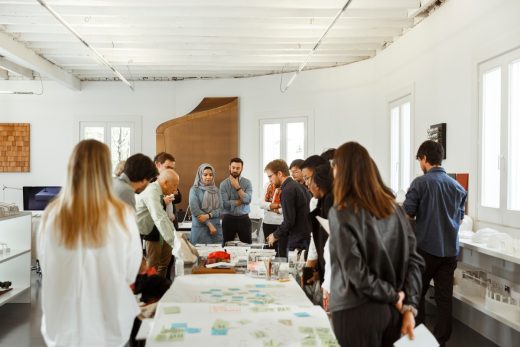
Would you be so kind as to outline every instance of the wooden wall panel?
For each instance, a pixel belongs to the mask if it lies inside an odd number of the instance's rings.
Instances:
[[[230,159],[237,156],[239,152],[238,143],[238,131],[239,127],[238,120],[238,97],[229,97],[227,98],[204,98],[198,106],[188,114],[171,120],[159,125],[156,132],[156,149],[157,153],[164,151],[172,154],[176,160],[176,170],[180,176],[180,183],[179,188],[183,195],[183,201],[177,207],[185,210],[188,205],[188,193],[194,182],[196,171],[199,165],[206,162],[215,167],[217,185],[229,175],[228,167]]]
[[[0,123],[0,172],[30,172],[30,125],[27,123]]]

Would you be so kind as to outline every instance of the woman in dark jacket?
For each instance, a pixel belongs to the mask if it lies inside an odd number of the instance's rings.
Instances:
[[[381,180],[377,167],[364,147],[354,142],[348,142],[338,148],[335,154],[333,167],[334,179],[334,207],[329,211],[331,264],[332,272],[330,306],[334,330],[340,345],[349,347],[366,346],[391,346],[400,337],[400,331],[412,336],[415,323],[414,319],[421,294],[421,272],[424,266],[423,260],[416,251],[416,239],[405,213],[396,203],[393,195]]]

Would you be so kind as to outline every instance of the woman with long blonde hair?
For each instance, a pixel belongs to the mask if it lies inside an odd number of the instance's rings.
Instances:
[[[38,255],[42,269],[42,334],[48,346],[123,346],[128,341],[134,319],[139,310],[129,285],[133,283],[138,272],[142,256],[138,230],[132,210],[112,194],[112,185],[110,152],[106,144],[93,140],[84,140],[76,145],[69,160],[66,183],[58,196],[45,210],[38,233]]]

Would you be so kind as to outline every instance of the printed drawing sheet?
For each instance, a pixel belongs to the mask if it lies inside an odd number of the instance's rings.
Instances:
[[[303,346],[339,346],[331,329],[330,324],[325,312],[318,306],[272,305],[241,305],[226,303],[159,303],[152,330],[147,339],[147,347],[172,346],[215,346],[224,347],[228,346],[247,347],[257,346],[262,347]]]

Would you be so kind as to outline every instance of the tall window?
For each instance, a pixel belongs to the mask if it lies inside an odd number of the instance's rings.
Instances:
[[[112,167],[115,167],[119,161],[127,159],[131,155],[139,151],[140,151],[140,134],[139,123],[133,120],[96,121],[83,121],[79,120],[79,139],[95,139],[108,145],[111,152]]]
[[[480,127],[479,180],[478,214],[480,220],[516,227],[520,227],[520,49],[480,64],[479,69],[479,109]]]
[[[405,192],[408,188],[410,183],[411,177],[412,160],[411,147],[412,136],[411,131],[411,96],[409,95],[390,103],[391,145],[390,143],[391,171],[391,187],[394,192],[401,190]]]
[[[307,118],[302,117],[300,118],[268,119],[260,120],[261,136],[262,163],[261,170],[261,177],[263,177],[263,186],[267,185],[268,179],[263,171],[266,165],[271,161],[275,159],[283,159],[289,164],[296,159],[305,159],[307,152]]]

